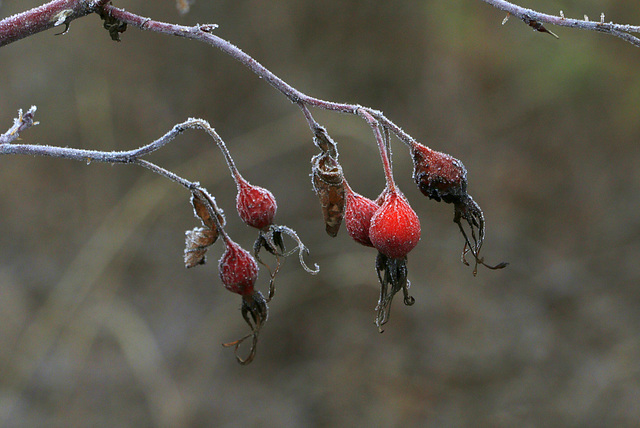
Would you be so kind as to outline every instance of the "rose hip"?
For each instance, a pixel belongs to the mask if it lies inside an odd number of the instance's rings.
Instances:
[[[251,254],[242,248],[227,236],[224,236],[226,250],[219,261],[219,272],[221,280],[224,286],[230,291],[243,296],[251,295],[254,291],[254,285],[257,279],[258,273],[258,267],[257,263]]]
[[[277,208],[277,204],[274,196],[269,190],[251,184],[240,176],[236,179],[238,191],[236,201],[236,207],[240,217],[247,224],[258,229],[263,229],[272,224]]]
[[[347,231],[350,237],[362,245],[372,247],[374,246],[369,236],[369,231],[372,217],[376,211],[380,208],[375,202],[353,191],[345,180],[344,182],[346,201],[345,216],[345,223]]]
[[[369,236],[374,247],[383,254],[391,258],[397,259],[404,258],[417,244],[420,238],[421,232],[419,218],[402,193],[396,189],[390,189],[386,194],[383,203],[372,217],[369,232]]]
[[[413,178],[423,194],[432,199],[449,203],[454,203],[458,201],[467,194],[467,172],[463,164],[457,159],[445,153],[434,151],[423,145],[415,143],[411,149],[414,166]]]

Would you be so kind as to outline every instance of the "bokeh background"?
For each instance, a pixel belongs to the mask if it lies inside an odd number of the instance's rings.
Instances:
[[[373,250],[353,243],[343,229],[336,239],[325,235],[319,204],[311,188],[309,159],[317,152],[302,113],[283,96],[222,52],[197,42],[130,29],[113,43],[96,15],[72,22],[69,34],[42,33],[0,49],[0,129],[7,130],[19,110],[37,104],[39,125],[21,134],[23,142],[108,150],[130,149],[152,141],[189,116],[208,119],[226,141],[246,179],[272,190],[280,204],[276,221],[296,229],[311,251],[307,261],[321,266],[319,275],[308,276],[292,258],[284,264],[254,363],[244,368],[236,363],[232,351],[220,345],[247,332],[239,311],[240,298],[221,288],[216,261],[223,251],[219,244],[210,250],[209,263],[187,271],[183,265],[184,231],[196,226],[186,190],[141,168],[26,157],[0,158],[0,417],[2,426],[176,427],[181,426],[384,426],[569,427],[636,426],[640,418],[640,143],[640,50],[614,37],[576,30],[550,27],[561,39],[533,31],[515,18],[501,25],[504,14],[479,1],[403,1],[197,0],[188,15],[179,15],[173,1],[119,0],[117,5],[147,17],[183,24],[218,23],[217,34],[232,41],[299,90],[324,99],[357,103],[377,108],[421,142],[461,159],[469,170],[469,191],[484,209],[488,226],[484,254],[488,262],[510,261],[503,271],[480,270],[476,278],[458,259],[464,242],[452,220],[453,207],[425,199],[412,184],[409,154],[401,143],[393,141],[395,178],[421,218],[423,238],[408,260],[415,306],[405,307],[398,297],[385,332],[379,335],[373,321],[378,292]],[[227,214],[228,231],[236,241],[250,248],[256,235],[234,215],[235,188],[219,152],[203,132],[188,131],[149,159],[209,188]],[[356,191],[375,198],[385,183],[371,130],[358,118],[315,110],[316,117],[338,142],[345,174]],[[640,24],[640,11],[634,2],[607,0],[523,1],[519,3],[542,11],[595,19],[604,11],[607,21]],[[42,3],[34,0],[4,0],[0,6],[3,17]],[[259,287],[268,284],[263,270]]]

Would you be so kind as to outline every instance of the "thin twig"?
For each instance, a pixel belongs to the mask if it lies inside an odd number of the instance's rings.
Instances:
[[[504,0],[481,0],[498,9],[502,10],[515,17],[522,20],[529,25],[532,23],[544,23],[559,26],[595,31],[609,34],[618,37],[640,48],[640,38],[639,38],[628,33],[640,33],[640,26],[636,26],[623,24],[618,24],[611,22],[605,23],[603,18],[599,21],[591,21],[587,19],[582,20],[578,19],[571,19],[563,16],[559,16],[541,13],[531,9],[525,8]]]
[[[215,25],[198,25],[190,27],[161,22],[146,18],[110,5],[105,5],[104,11],[114,18],[129,25],[145,30],[192,39],[206,43],[221,50],[244,65],[288,98],[292,102],[302,107],[311,106],[327,110],[357,115],[359,110],[364,110],[376,119],[382,126],[387,128],[406,144],[410,146],[416,141],[398,126],[383,115],[380,111],[355,104],[332,102],[309,96],[291,86],[238,47],[211,32]],[[302,110],[313,131],[318,126],[309,113],[304,109]]]
[[[0,145],[8,144],[18,139],[19,137],[19,133],[39,123],[34,121],[34,117],[37,107],[32,105],[27,112],[23,114],[21,108],[18,112],[18,118],[14,119],[14,125],[6,132],[0,135]]]

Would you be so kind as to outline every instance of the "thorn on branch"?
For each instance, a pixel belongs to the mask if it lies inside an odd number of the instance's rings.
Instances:
[[[527,15],[525,15],[527,14],[523,15],[522,20],[536,31],[546,33],[551,35],[557,39],[559,39],[559,36],[545,28],[543,24],[533,19]]]
[[[217,28],[218,28],[218,24],[204,24],[206,25],[202,25],[198,26],[198,29],[203,32],[210,33]]]
[[[54,35],[63,35],[69,32],[70,24],[70,18],[73,13],[73,9],[66,9],[54,15],[52,20],[55,20],[54,27],[59,26],[65,24],[65,30]]]

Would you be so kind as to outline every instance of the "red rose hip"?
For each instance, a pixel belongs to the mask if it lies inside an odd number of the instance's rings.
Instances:
[[[254,285],[257,279],[258,273],[258,267],[257,263],[251,254],[242,248],[236,243],[229,238],[225,236],[225,244],[226,248],[224,253],[219,261],[219,272],[222,283],[230,291],[245,296],[251,295],[254,291]]]
[[[347,231],[350,237],[359,243],[365,246],[373,247],[369,234],[371,219],[374,214],[380,207],[373,201],[355,192],[350,188],[345,180],[345,187],[346,205],[344,218]]]
[[[262,229],[272,224],[277,208],[275,197],[270,191],[264,188],[252,185],[240,176],[237,180],[238,193],[236,200],[236,207],[240,217],[247,224],[258,229]]]
[[[398,190],[393,189],[386,193],[383,203],[375,213],[371,219],[371,223],[369,231],[369,236],[374,247],[381,253],[393,259],[400,259],[405,257],[417,244],[420,238],[421,232],[419,218],[406,199]]]

